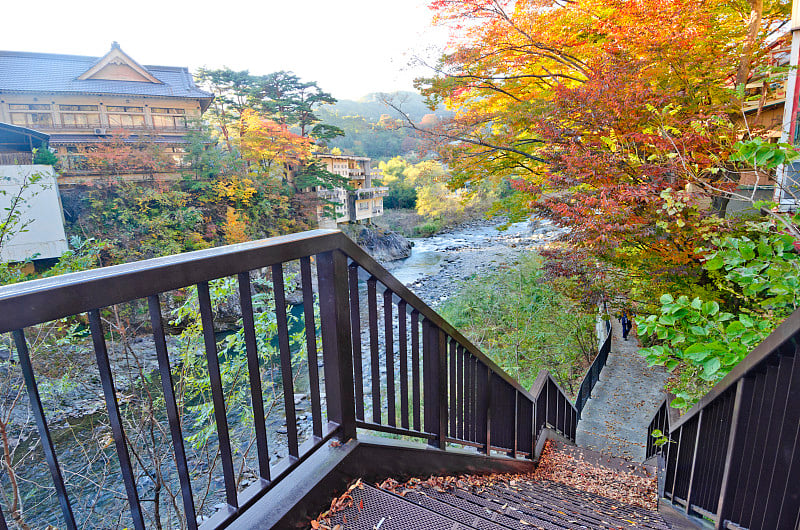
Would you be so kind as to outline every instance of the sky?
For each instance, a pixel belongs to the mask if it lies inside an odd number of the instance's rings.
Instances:
[[[305,81],[317,81],[320,87],[339,99],[357,99],[369,93],[412,89],[413,78],[428,73],[422,66],[408,67],[414,56],[434,57],[444,41],[444,33],[429,26],[430,16],[425,0],[296,0],[292,2],[269,0],[252,1],[232,0],[227,1],[141,0],[134,2],[117,2],[105,0],[41,0],[34,2],[4,2],[0,50],[23,51],[101,56],[110,49],[112,41],[117,41],[123,50],[140,64],[187,66],[193,71],[200,67],[219,68],[224,66],[257,74],[264,74],[280,70],[293,71]]]

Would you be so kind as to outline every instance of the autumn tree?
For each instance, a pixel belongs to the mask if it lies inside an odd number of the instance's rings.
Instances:
[[[753,59],[762,52],[776,21],[774,15],[764,16],[749,52],[743,48],[752,26],[750,5],[719,0],[580,0],[568,3],[555,0],[437,0],[430,3],[438,22],[452,27],[452,39],[432,78],[417,81],[432,103],[442,102],[457,113],[451,121],[437,125],[413,125],[432,139],[441,157],[453,169],[453,186],[490,180],[510,180],[518,191],[520,212],[541,211],[572,230],[572,239],[600,251],[629,258],[656,253],[661,268],[696,260],[697,239],[690,232],[714,211],[699,208],[692,224],[676,227],[686,237],[676,237],[656,224],[664,216],[662,192],[690,188],[693,200],[707,200],[735,186],[739,176],[726,172],[725,160],[739,134],[731,118],[741,110],[732,88],[743,54]],[[781,12],[786,2],[771,2],[770,13]]]
[[[246,163],[251,164],[263,175],[279,174],[295,193],[318,186],[330,187],[337,177],[312,162],[311,150],[319,143],[343,134],[339,127],[322,123],[316,112],[319,107],[336,101],[330,94],[321,90],[315,82],[305,82],[291,72],[281,71],[259,76],[243,71],[238,72],[225,68],[216,70],[201,69],[197,76],[200,84],[215,94],[215,103],[208,113],[212,120],[218,126],[229,150],[239,147]]]
[[[99,171],[109,176],[119,176],[126,173],[147,173],[152,176],[157,173],[177,170],[176,160],[159,145],[146,136],[133,136],[124,131],[117,131],[104,141],[86,145],[82,156],[86,165],[90,170]]]
[[[220,126],[226,141],[230,148],[235,133],[241,134],[242,116],[245,110],[254,111],[262,117],[273,121],[288,128],[297,128],[297,136],[324,139],[343,134],[340,128],[322,123],[316,112],[320,106],[337,102],[332,95],[320,89],[316,82],[305,82],[291,72],[281,71],[259,76],[251,74],[247,71],[233,71],[228,68],[221,69],[200,69],[197,74],[199,85],[215,94],[215,100],[207,115]]]

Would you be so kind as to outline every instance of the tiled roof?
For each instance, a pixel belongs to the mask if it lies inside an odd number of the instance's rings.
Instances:
[[[171,97],[211,99],[212,95],[197,88],[187,68],[183,67],[157,66],[143,65],[147,70],[164,84],[141,82],[92,79],[86,80],[76,79],[95,64],[101,58],[95,57],[7,51],[0,51],[0,92],[9,91],[65,93],[118,94],[137,96]]]
[[[51,134],[49,143],[52,145],[73,144],[97,144],[111,141],[112,138],[86,134],[85,135],[65,134]],[[141,137],[137,135],[132,135],[121,140],[125,143],[136,143],[140,141],[146,141],[149,143],[162,143],[171,144],[186,143],[185,136],[172,136],[160,135]]]
[[[29,136],[40,140],[40,142],[47,142],[50,135],[39,131],[6,123],[0,122],[0,140],[4,138],[18,137],[22,137],[24,138]],[[0,141],[2,143],[8,143],[6,142]]]

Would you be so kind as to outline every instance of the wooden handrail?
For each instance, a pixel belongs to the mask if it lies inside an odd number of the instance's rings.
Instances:
[[[93,343],[134,526],[143,529],[142,509],[136,485],[135,463],[127,455],[126,437],[111,370],[100,311],[110,306],[146,298],[167,417],[188,528],[197,528],[179,404],[174,391],[160,297],[166,292],[196,286],[203,336],[227,507],[203,525],[212,528],[229,523],[332,437],[344,442],[357,436],[356,428],[420,438],[443,452],[451,445],[475,447],[487,456],[499,451],[513,457],[533,458],[540,427],[549,424],[574,441],[577,413],[564,391],[546,371],[540,373],[530,393],[464,336],[339,230],[314,231],[102,268],[0,287],[0,333],[13,332],[28,394],[67,527],[77,526],[58,461],[58,452],[44,414],[32,364],[27,352],[26,327],[89,312]],[[231,446],[209,286],[210,281],[226,277],[235,279],[238,286],[259,463],[259,482],[241,495],[237,494]],[[277,468],[270,466],[261,389],[250,270],[270,268],[277,334],[289,460]],[[283,264],[299,260],[307,349],[312,410],[313,437],[305,444],[300,444],[297,431]],[[373,411],[369,422],[365,416],[362,367],[359,269],[369,278],[366,282]],[[317,332],[321,334],[324,381],[317,372]],[[312,289],[312,264],[316,264],[319,291],[316,301]],[[324,428],[320,397],[324,388],[327,424]],[[319,306],[320,328],[316,330],[313,305]],[[383,298],[383,323],[378,320],[378,298]],[[384,343],[378,345],[378,329],[384,329]],[[398,351],[393,349],[396,328]],[[399,379],[399,402],[395,386]]]

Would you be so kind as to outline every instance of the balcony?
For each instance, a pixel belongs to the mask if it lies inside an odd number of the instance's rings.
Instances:
[[[104,129],[108,135],[116,134],[120,132],[134,131],[163,132],[184,132],[197,129],[196,127],[188,126],[158,127],[153,127],[145,125],[141,126],[113,126],[94,124],[39,124],[35,126],[35,130],[46,132],[59,131],[72,131],[86,133],[86,131],[90,131],[94,132],[95,129]]]
[[[346,190],[339,188],[333,189],[326,189],[318,190],[318,196],[323,199],[331,201],[340,202],[345,202],[348,194]]]
[[[366,200],[385,196],[388,192],[388,187],[372,187],[368,188],[363,188],[356,190],[356,200]]]
[[[30,152],[12,151],[14,152],[0,152],[0,165],[29,165],[33,164],[33,154]]]

